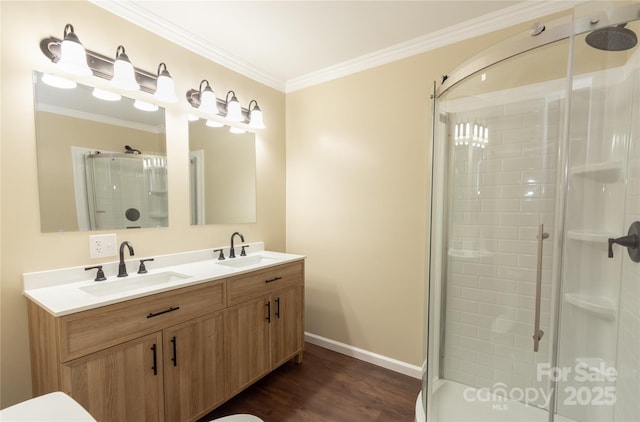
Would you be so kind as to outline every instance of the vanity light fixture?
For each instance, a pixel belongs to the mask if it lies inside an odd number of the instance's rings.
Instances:
[[[265,128],[262,112],[259,107],[256,100],[250,101],[248,109],[242,107],[233,90],[228,91],[224,100],[216,97],[207,80],[202,80],[199,89],[191,89],[187,91],[186,98],[189,104],[195,109],[202,113],[215,116],[216,118],[223,117],[229,126],[235,127],[244,131],[254,129],[260,129]],[[208,120],[207,125],[211,127],[214,123],[218,127],[218,120],[212,119],[208,116],[195,113],[200,117]]]
[[[64,29],[63,36],[63,40],[60,45],[61,54],[56,66],[64,72],[79,76],[88,76],[92,74],[92,72],[87,63],[87,57],[86,52],[83,46],[80,42],[71,24],[67,24]]]
[[[178,100],[175,94],[175,89],[174,82],[170,75],[168,71],[165,63],[160,63],[158,67],[157,76],[157,87],[154,96],[158,101],[170,103],[174,103],[178,101]]]
[[[214,114],[218,115],[217,99],[215,93],[212,89],[208,81],[205,79],[201,81],[198,93],[198,97],[199,103],[197,108],[201,111],[205,113]],[[203,90],[203,84],[207,83],[206,84]]]
[[[177,102],[173,82],[167,70],[166,64],[161,63],[156,74],[132,66],[123,46],[118,46],[115,59],[85,49],[79,41],[71,24],[65,26],[63,40],[53,37],[45,38],[40,41],[40,49],[52,62],[56,63],[56,67],[60,72],[80,76],[86,76],[93,75],[110,81],[111,86],[119,89],[133,91],[139,90],[153,95],[156,100],[162,102]]]
[[[249,128],[261,129],[265,128],[262,112],[258,105],[256,100],[251,100],[248,107],[249,121]],[[252,104],[255,106],[252,108]]]
[[[111,86],[120,89],[130,91],[136,91],[140,89],[140,86],[136,80],[134,68],[127,55],[123,46],[119,45],[116,51],[116,58],[113,65],[113,75],[110,82]]]
[[[239,122],[244,120],[240,104],[233,90],[229,90],[226,95],[226,117],[227,121],[234,122]],[[230,93],[231,95],[231,99],[229,99]]]

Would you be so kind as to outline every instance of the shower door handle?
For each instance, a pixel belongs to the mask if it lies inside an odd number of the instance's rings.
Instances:
[[[544,224],[540,224],[538,229],[537,242],[538,240],[537,251],[537,264],[536,287],[536,292],[535,315],[533,341],[534,341],[533,348],[534,352],[538,352],[539,348],[539,343],[544,334],[544,333],[540,328],[540,319],[541,297],[542,271],[543,241],[549,237],[549,234],[544,232]]]

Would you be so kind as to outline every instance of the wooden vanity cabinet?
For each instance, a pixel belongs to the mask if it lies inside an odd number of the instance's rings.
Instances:
[[[34,302],[28,301],[31,347],[33,394],[37,396],[54,391],[64,391],[76,400],[99,421],[195,421],[281,364],[294,357],[301,363],[303,346],[304,261],[296,261],[267,269],[109,305],[60,317],[54,317]]]
[[[186,421],[193,420],[203,415],[220,404],[225,400],[224,351],[223,345],[224,333],[224,313],[216,313],[168,329],[163,331],[163,340],[165,403],[165,420],[170,421]]]
[[[218,280],[101,307],[56,318],[32,302],[28,302],[32,356],[33,390],[34,396],[56,391],[64,391],[77,401],[99,421],[182,421],[195,420],[224,401],[223,324],[226,302],[226,280]]]
[[[162,333],[155,333],[132,341],[61,364],[61,376],[62,384],[60,389],[71,396],[99,421],[164,421],[163,396],[163,375],[161,362],[158,361],[154,369],[152,363],[162,355]]]
[[[242,390],[269,372],[292,358],[301,364],[304,344],[304,263],[300,261],[289,264],[260,271],[247,275],[230,278],[228,282],[229,303],[225,323],[226,394],[231,396]]]

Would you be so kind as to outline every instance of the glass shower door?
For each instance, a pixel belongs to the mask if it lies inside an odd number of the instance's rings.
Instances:
[[[438,114],[440,135],[438,148],[447,170],[442,181],[444,209],[441,223],[433,222],[434,231],[442,230],[440,263],[431,262],[432,268],[441,264],[438,286],[432,291],[430,333],[438,330],[429,343],[439,353],[431,358],[429,370],[432,393],[428,399],[429,418],[438,421],[483,420],[547,420],[552,394],[549,381],[544,372],[552,363],[555,311],[555,294],[559,280],[559,240],[556,234],[562,201],[558,199],[564,158],[559,156],[561,141],[564,137],[569,40],[563,40],[500,62],[464,79],[439,98]],[[527,78],[522,78],[522,69],[527,69]]]

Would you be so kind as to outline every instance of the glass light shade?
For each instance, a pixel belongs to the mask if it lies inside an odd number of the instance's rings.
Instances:
[[[134,107],[142,111],[148,111],[150,112],[157,111],[159,107],[155,104],[150,103],[136,99],[134,102]]]
[[[234,122],[239,122],[243,120],[243,118],[240,104],[235,95],[227,104],[227,109],[226,120]]]
[[[102,100],[109,101],[118,101],[121,99],[121,95],[116,93],[96,88],[95,87],[92,93],[93,96]]]
[[[42,77],[42,81],[48,85],[58,88],[65,89],[72,89],[76,87],[77,83],[68,79],[54,75],[48,74],[44,74]]]
[[[199,120],[199,116],[189,113],[187,117],[188,117],[188,121],[192,122],[193,121],[197,121]]]
[[[206,122],[206,126],[216,128],[222,127],[225,126],[221,123],[213,120],[207,120]]]
[[[113,76],[110,82],[111,86],[120,89],[130,91],[137,91],[140,87],[136,80],[134,68],[124,51],[124,47],[119,46],[116,53],[116,59],[113,65]]]
[[[200,95],[200,103],[199,110],[205,113],[218,114],[217,101],[214,91],[210,87],[206,87],[204,91]]]
[[[263,120],[263,115],[260,109],[256,106],[255,108],[250,111],[250,118],[249,127],[258,129],[262,129],[266,127],[265,126]]]
[[[178,99],[175,94],[175,88],[173,79],[169,76],[168,72],[165,71],[158,76],[157,81],[157,88],[154,97],[159,101],[170,103],[174,103],[178,101]]]
[[[247,133],[246,132],[246,130],[242,129],[243,128],[233,127],[233,126],[229,128],[230,133],[237,134]]]
[[[56,66],[63,71],[78,76],[89,76],[93,74],[87,63],[86,51],[73,32],[69,32],[65,37],[61,44],[61,56]]]

